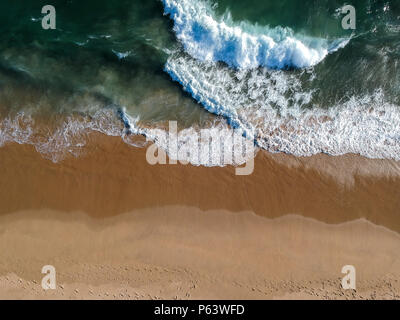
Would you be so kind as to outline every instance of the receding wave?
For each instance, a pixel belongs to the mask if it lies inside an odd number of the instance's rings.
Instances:
[[[187,163],[198,166],[211,166],[240,165],[253,158],[256,151],[253,142],[238,134],[223,121],[216,120],[210,127],[200,129],[193,127],[175,131],[160,127],[149,127],[140,123],[138,118],[132,117],[122,109],[113,109],[109,108],[100,110],[90,116],[72,115],[65,117],[50,127],[42,123],[33,115],[20,112],[13,116],[8,116],[0,122],[0,147],[12,142],[31,145],[46,158],[56,163],[65,159],[70,155],[77,157],[86,153],[88,142],[92,133],[97,132],[110,136],[119,137],[126,143],[134,147],[143,147],[152,143],[165,152],[171,160]],[[142,136],[145,139],[137,139]]]
[[[179,0],[162,0],[164,4],[164,13],[170,16],[174,22],[174,31],[186,50],[192,57],[205,61],[221,61],[232,67],[243,69],[253,69],[261,66],[264,67],[280,69],[290,67],[301,68],[313,66],[319,63],[330,53],[346,45],[349,40],[341,39],[333,41],[328,40],[296,35],[288,28],[281,28],[257,27],[245,24],[235,25],[226,19],[218,19],[214,14],[209,4],[203,1]]]
[[[92,116],[68,116],[64,119],[51,127],[40,124],[33,115],[20,112],[13,116],[11,115],[0,121],[0,148],[8,143],[15,142],[21,144],[28,144],[34,146],[36,150],[46,158],[54,162],[58,162],[64,159],[69,155],[78,156],[84,153],[84,147],[86,146],[89,134],[94,131],[103,133],[112,136],[119,136],[122,132],[122,126],[111,110],[100,110]]]

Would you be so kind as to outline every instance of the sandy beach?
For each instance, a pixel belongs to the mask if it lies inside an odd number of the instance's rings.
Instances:
[[[258,0],[251,1],[223,0],[67,0],[47,4],[36,0],[14,1],[0,1],[2,36],[0,43],[0,299],[201,299],[268,299],[316,299],[329,300],[400,299],[400,1],[355,0],[350,4],[338,1]]]
[[[386,160],[371,160],[353,155],[335,157],[320,155],[309,158],[298,158],[282,154],[275,155],[260,151],[255,160],[255,172],[249,176],[236,176],[233,167],[196,167],[189,165],[149,165],[146,161],[146,150],[128,146],[119,139],[92,133],[84,153],[77,158],[72,156],[57,164],[45,159],[29,145],[10,144],[0,149],[0,298],[125,299],[387,299],[400,298],[400,196],[400,171],[398,162]],[[41,287],[41,267],[52,264],[57,270],[57,289],[45,291]],[[343,265],[354,265],[357,271],[357,290],[341,289],[342,269]]]

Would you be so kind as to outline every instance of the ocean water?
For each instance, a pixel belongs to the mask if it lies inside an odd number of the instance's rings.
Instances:
[[[355,153],[371,158],[400,160],[400,1],[359,0],[352,2],[356,10],[357,20],[356,30],[343,30],[341,21],[344,15],[339,11],[345,3],[337,0],[250,0],[246,1],[224,0],[99,0],[55,0],[51,3],[56,9],[56,30],[43,30],[41,9],[48,2],[37,0],[2,0],[0,5],[0,146],[13,142],[33,145],[45,157],[57,162],[70,154],[78,156],[85,151],[88,135],[94,131],[120,137],[127,143],[137,147],[144,147],[143,136],[167,149],[166,143],[162,138],[169,121],[177,121],[180,132],[179,144],[189,148],[200,147],[191,137],[201,130],[228,132],[233,129],[239,131],[244,141],[271,152],[282,152],[303,156],[325,153],[332,155]],[[224,165],[201,156],[202,161],[189,161],[197,165]]]

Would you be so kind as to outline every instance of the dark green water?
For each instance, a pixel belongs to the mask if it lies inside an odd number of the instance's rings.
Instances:
[[[181,93],[179,89],[162,70],[168,55],[165,51],[176,45],[169,20],[163,16],[163,7],[160,1],[52,1],[57,13],[57,30],[43,30],[41,26],[41,8],[47,1],[18,1],[2,1],[0,5],[1,18],[0,31],[0,66],[1,84],[8,90],[1,90],[3,105],[15,111],[33,109],[41,113],[54,112],[69,113],[73,111],[82,112],[93,109],[91,104],[98,104],[108,106],[123,106],[129,109],[133,116],[140,115],[142,120],[156,121],[185,114],[184,121],[199,121],[208,115]],[[28,90],[32,92],[30,101],[19,101],[16,90]],[[127,55],[124,59],[119,59],[118,54]]]
[[[350,4],[355,7],[357,14],[357,33],[369,31],[375,26],[382,24],[385,21],[396,20],[400,10],[400,2],[396,1],[383,1],[357,0],[349,2],[345,2],[337,0],[306,0],[300,1],[292,0],[270,1],[251,0],[245,1],[219,0],[213,2],[217,4],[217,12],[221,15],[228,11],[234,20],[238,22],[245,20],[262,25],[279,26],[285,26],[297,31],[303,31],[311,35],[323,37],[341,36],[349,32],[342,29],[341,25],[334,13],[345,4]],[[386,4],[390,7],[390,11],[385,13],[383,10]]]

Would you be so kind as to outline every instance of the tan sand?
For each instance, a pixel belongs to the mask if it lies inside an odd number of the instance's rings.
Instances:
[[[4,216],[0,219],[0,299],[15,298],[114,299],[331,299],[400,298],[400,235],[364,221],[357,221],[338,226],[332,226],[295,216],[271,220],[256,216],[250,212],[232,213],[225,211],[204,211],[184,206],[142,210],[106,219],[95,219],[83,214],[73,213],[64,214],[53,211],[26,211]],[[41,287],[41,270],[44,265],[53,265],[56,269],[57,289],[45,291]],[[356,291],[341,289],[342,267],[350,264],[356,268]]]
[[[359,175],[355,169],[345,174],[354,182],[351,184],[339,183],[348,164],[361,162],[361,167],[368,167],[368,163],[380,163],[380,167],[393,168],[393,161],[367,160],[352,155],[332,158],[324,155],[300,159],[286,155],[271,155],[265,152],[259,152],[256,159],[254,173],[249,176],[236,176],[233,167],[214,167],[210,168],[179,165],[161,165],[151,166],[146,162],[145,150],[128,146],[118,138],[107,137],[93,134],[91,140],[86,148],[87,154],[77,158],[72,157],[60,163],[54,163],[44,159],[31,146],[15,144],[0,148],[0,213],[7,213],[29,209],[39,209],[46,208],[62,211],[82,211],[94,217],[104,217],[129,212],[135,209],[169,205],[180,205],[197,207],[203,210],[224,209],[235,212],[242,211],[251,211],[262,216],[273,218],[289,214],[298,214],[328,223],[338,223],[364,218],[377,225],[382,225],[394,231],[400,231],[400,171],[392,170],[392,175],[375,176],[373,171],[370,175],[363,173]],[[321,169],[329,166],[329,171]]]
[[[200,298],[399,298],[399,280],[400,182],[397,163],[390,161],[374,161],[355,156],[332,157],[322,156],[300,159],[285,155],[273,155],[259,151],[255,165],[255,172],[250,176],[235,176],[233,167],[211,168],[178,165],[150,166],[145,160],[145,150],[129,147],[116,138],[92,135],[87,154],[55,164],[42,158],[31,146],[13,144],[0,149],[0,250],[0,298]],[[41,267],[46,264],[53,264],[57,269],[58,290],[45,292],[40,288]],[[343,291],[340,286],[341,267],[348,264],[355,265],[357,272],[357,291]],[[344,170],[350,162],[351,171]]]

